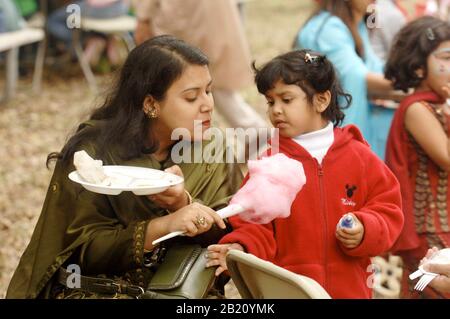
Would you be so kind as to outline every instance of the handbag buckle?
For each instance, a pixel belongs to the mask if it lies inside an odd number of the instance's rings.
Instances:
[[[114,282],[111,284],[117,288],[116,293],[119,294],[124,294],[131,295],[137,298],[138,298],[145,293],[144,289],[140,286],[134,285],[125,285]]]
[[[144,256],[144,266],[150,268],[152,268],[156,266],[161,263],[165,256],[167,249],[164,245],[161,245],[157,247],[152,251],[150,256]]]
[[[111,284],[117,288],[116,293],[121,294],[122,294],[122,285],[114,282]]]

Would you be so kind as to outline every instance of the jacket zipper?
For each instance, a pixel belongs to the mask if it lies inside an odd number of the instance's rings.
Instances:
[[[327,217],[325,209],[325,197],[323,185],[323,178],[324,174],[323,170],[322,165],[317,162],[318,166],[319,188],[320,186],[320,198],[321,212],[323,216],[325,224],[324,227],[323,237],[324,249],[324,259],[325,277],[324,284],[325,282],[324,289],[328,291],[328,265],[327,267],[328,262],[327,241],[328,227]]]

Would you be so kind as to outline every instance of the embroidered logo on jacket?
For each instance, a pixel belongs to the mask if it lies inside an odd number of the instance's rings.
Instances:
[[[341,198],[341,201],[343,205],[348,206],[356,206],[356,203],[350,198],[353,197],[353,196],[357,188],[356,185],[351,185],[347,184],[345,185],[346,191],[346,198]]]

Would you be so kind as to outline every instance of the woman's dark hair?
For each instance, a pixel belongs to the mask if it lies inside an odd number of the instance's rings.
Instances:
[[[432,17],[422,17],[408,24],[401,29],[394,39],[385,68],[385,77],[393,82],[394,88],[407,92],[411,88],[417,88],[426,76],[428,72],[427,67],[427,60],[429,56],[442,42],[450,40],[450,25],[442,20]],[[423,69],[423,78],[416,74],[417,69]]]
[[[360,57],[364,59],[364,50],[363,41],[358,30],[357,24],[354,23],[354,15],[352,9],[352,5],[350,0],[320,0],[317,5],[317,9],[312,15],[306,22],[306,24],[309,20],[323,11],[327,11],[333,16],[340,18],[350,31],[352,36],[355,43],[355,51]]]
[[[331,98],[329,106],[321,115],[332,122],[336,126],[340,125],[344,118],[344,114],[341,110],[350,106],[352,99],[351,95],[345,93],[341,87],[335,70],[331,62],[324,56],[310,50],[296,50],[278,56],[267,63],[260,70],[253,65],[256,74],[255,81],[259,92],[265,95],[269,90],[273,88],[276,82],[280,80],[289,85],[293,84],[297,85],[306,93],[308,101],[311,105],[313,101],[314,94],[326,92],[328,89],[331,94]],[[342,101],[346,105],[341,105]]]
[[[208,59],[200,50],[174,37],[165,35],[156,37],[141,44],[130,52],[111,91],[104,101],[103,105],[94,111],[90,116],[90,120],[101,120],[98,125],[85,127],[77,131],[67,142],[60,153],[54,152],[47,157],[47,167],[51,160],[58,159],[66,160],[72,157],[78,146],[88,138],[95,138],[99,147],[98,151],[101,157],[107,147],[117,144],[121,158],[128,159],[135,158],[145,153],[149,154],[155,152],[159,146],[156,140],[149,141],[149,131],[153,123],[143,111],[143,104],[146,97],[151,96],[158,101],[162,101],[168,89],[182,74],[187,65],[208,65]]]

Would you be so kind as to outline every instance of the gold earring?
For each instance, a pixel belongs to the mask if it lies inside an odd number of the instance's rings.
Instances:
[[[153,119],[157,118],[158,117],[157,112],[158,111],[154,108],[151,108],[153,109],[147,111],[146,114],[148,118]]]

